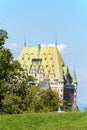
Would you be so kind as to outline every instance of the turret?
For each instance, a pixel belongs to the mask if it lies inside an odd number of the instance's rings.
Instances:
[[[72,105],[73,110],[77,110],[77,81],[75,68],[74,67],[73,78],[72,76],[73,80],[73,84],[75,85],[74,92],[74,98],[73,107]]]
[[[73,83],[73,84],[77,84],[77,81],[75,68],[74,67],[74,71],[72,79]]]

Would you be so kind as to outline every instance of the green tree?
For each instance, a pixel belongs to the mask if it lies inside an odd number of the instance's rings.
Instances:
[[[22,72],[23,68],[22,70],[21,66],[18,61],[13,61],[13,57],[12,54],[9,49],[4,48],[5,40],[8,38],[7,33],[5,30],[0,30],[0,111],[2,108],[2,100],[4,100],[4,97],[8,94],[13,94],[13,93],[17,88],[17,87],[20,82],[22,83],[23,81],[23,79],[21,75],[22,75]]]
[[[37,94],[40,90],[39,86],[34,86],[36,85],[32,86],[27,85],[26,91],[25,92],[27,93],[24,94],[24,98],[22,98],[22,100],[24,105],[22,106],[26,106],[24,107],[26,111],[27,110],[31,112],[31,111],[35,112],[35,102],[37,99]]]
[[[6,113],[13,114],[21,113],[22,111],[20,107],[21,107],[21,97],[19,97],[15,95],[8,95],[10,94],[6,95],[4,99],[2,101],[2,111]]]
[[[50,90],[52,89],[46,89],[48,90],[44,90],[41,95],[42,100],[43,98],[44,106],[48,107],[50,111],[57,111],[58,109],[59,106],[60,108],[61,102],[59,98],[58,93],[55,93],[57,92]]]
[[[8,38],[7,33],[4,29],[0,29],[0,50],[2,48],[5,43],[5,40]]]
[[[10,70],[10,64],[12,61],[13,57],[9,49],[4,49],[4,48],[0,50],[0,80],[8,81],[7,80],[7,76]]]

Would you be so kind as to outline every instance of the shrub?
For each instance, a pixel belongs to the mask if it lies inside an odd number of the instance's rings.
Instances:
[[[2,110],[4,113],[15,114],[23,112],[21,110],[21,98],[17,96],[11,95],[6,95],[4,99],[2,101]]]

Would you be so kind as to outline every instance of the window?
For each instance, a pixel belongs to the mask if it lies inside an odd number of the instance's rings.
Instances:
[[[46,58],[46,54],[44,52],[44,56],[43,54],[44,58],[44,60],[48,59]]]
[[[51,79],[54,79],[54,74],[51,74]]]
[[[62,99],[62,94],[60,96]]]
[[[40,73],[39,78],[42,79],[42,74],[41,75]]]
[[[46,62],[46,67],[48,67],[48,64]]]
[[[23,55],[22,60],[24,60],[24,56]]]
[[[54,61],[52,64],[52,67],[54,67]]]
[[[52,67],[54,67],[54,64],[52,64]]]
[[[50,69],[48,69],[48,73],[50,73]]]
[[[23,65],[23,69],[25,66],[26,65]]]
[[[30,60],[30,55],[28,55],[28,60]]]
[[[46,76],[47,80],[49,77],[47,74]]]
[[[76,94],[74,97],[76,98]]]
[[[51,55],[50,59],[52,60],[53,58]]]

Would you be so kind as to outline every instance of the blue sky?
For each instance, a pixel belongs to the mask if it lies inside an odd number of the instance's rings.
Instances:
[[[62,48],[62,52],[61,53],[63,58],[65,62],[69,67],[71,73],[73,73],[74,66],[75,66],[77,75],[78,85],[78,93],[77,100],[78,106],[87,107],[87,56],[87,0],[0,0],[0,28],[4,28],[8,33],[9,38],[6,42],[6,47],[10,48],[12,53],[13,53],[15,59],[17,58],[20,52],[23,47],[24,41],[24,37],[26,34],[26,39],[28,47],[30,45],[35,46],[39,44],[43,44],[47,45],[50,44],[54,44],[57,36],[58,46],[59,44]]]

